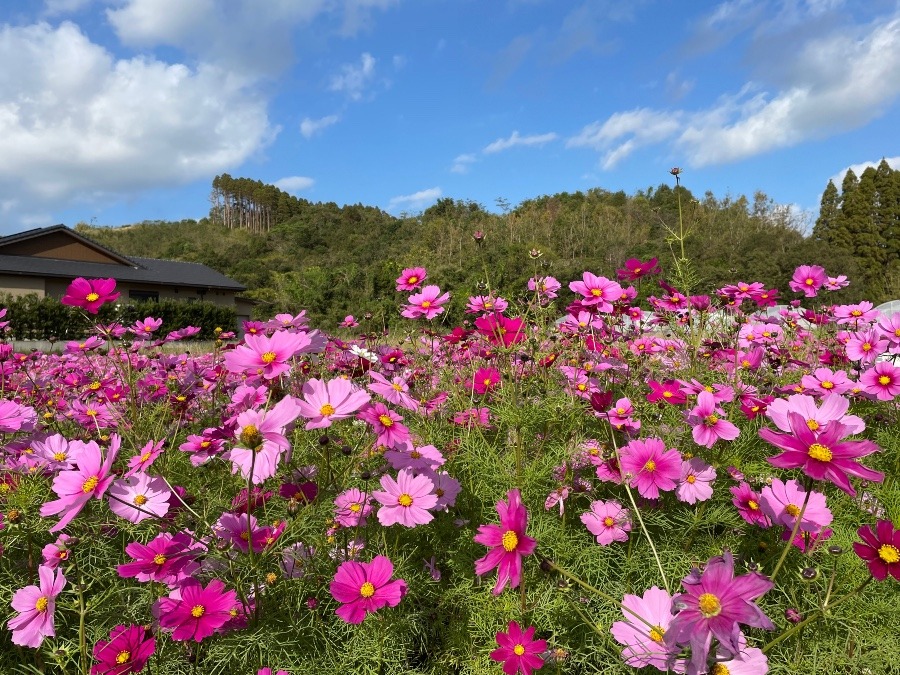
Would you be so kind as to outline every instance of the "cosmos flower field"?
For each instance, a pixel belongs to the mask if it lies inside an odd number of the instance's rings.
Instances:
[[[224,331],[209,352],[191,354],[185,343],[198,329],[147,318],[131,326],[103,325],[59,353],[21,352],[0,343],[2,459],[0,478],[0,602],[6,610],[0,642],[0,673],[90,674],[517,673],[890,673],[900,668],[890,646],[900,627],[896,600],[900,578],[900,412],[900,314],[883,315],[869,303],[836,304],[828,296],[853,282],[812,265],[799,267],[786,290],[738,280],[708,296],[686,295],[660,278],[658,262],[631,259],[611,279],[588,272],[573,281],[535,275],[514,299],[488,293],[467,299],[467,320],[455,326],[442,321],[452,292],[421,267],[406,268],[396,281],[398,310],[407,330],[373,333],[364,319],[348,316],[339,327],[311,327],[303,311],[245,324],[243,339]],[[91,315],[118,298],[114,279],[75,279],[62,301]]]

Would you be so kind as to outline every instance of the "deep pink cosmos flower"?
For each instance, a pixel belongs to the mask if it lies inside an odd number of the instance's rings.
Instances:
[[[686,592],[673,597],[673,607],[679,610],[666,631],[663,639],[669,648],[691,646],[691,666],[698,672],[705,672],[712,639],[716,637],[721,648],[731,655],[738,655],[741,649],[739,624],[774,630],[774,625],[754,602],[774,586],[773,582],[760,573],[751,573],[735,577],[733,555],[728,550],[722,556],[711,558],[701,574],[697,569],[683,579],[682,584]]]
[[[92,665],[90,675],[128,675],[132,673],[138,673],[142,671],[155,650],[155,638],[147,632],[143,626],[135,625],[126,626],[121,624],[111,629],[108,642],[101,640],[96,643],[93,650],[93,656],[99,663]]]
[[[591,534],[595,535],[597,543],[604,546],[608,545],[615,541],[622,542],[627,541],[629,532],[632,526],[629,511],[622,507],[620,503],[614,500],[607,501],[597,500],[591,503],[590,511],[582,514],[580,518],[583,523]]]
[[[654,257],[645,262],[635,258],[631,258],[625,261],[623,268],[616,270],[617,278],[621,281],[635,281],[645,276],[659,274],[661,271],[658,264],[658,259]]]
[[[854,543],[853,547],[858,556],[867,563],[870,572],[875,579],[881,581],[885,580],[889,574],[900,582],[900,529],[895,529],[891,521],[887,520],[879,520],[874,528],[870,525],[866,525],[858,529],[857,534],[863,541]]]
[[[424,317],[425,319],[430,320],[442,313],[444,309],[443,305],[449,300],[450,296],[449,292],[441,294],[440,288],[435,285],[430,285],[424,287],[420,293],[411,295],[408,299],[408,303],[401,313],[402,316],[413,319]]]
[[[308,333],[291,332],[280,330],[273,333],[270,337],[263,334],[246,334],[244,340],[244,344],[225,354],[225,364],[230,372],[257,375],[267,380],[271,380],[291,370],[290,360],[297,354],[311,349],[313,341]]]
[[[46,637],[55,637],[54,613],[55,609],[55,599],[66,585],[66,580],[61,569],[57,569],[54,577],[54,571],[48,567],[43,565],[38,567],[39,585],[30,585],[16,591],[12,599],[12,608],[20,613],[8,621],[8,626],[12,633],[12,642],[17,645],[38,648]]]
[[[766,459],[773,465],[780,468],[801,468],[805,474],[816,480],[829,480],[849,495],[855,496],[856,492],[848,477],[852,476],[874,482],[882,482],[885,475],[860,464],[855,460],[879,451],[879,447],[871,440],[843,440],[848,431],[847,427],[836,421],[829,423],[821,433],[811,430],[801,415],[791,412],[789,418],[792,433],[779,433],[767,428],[760,429],[759,433],[762,439],[785,451],[778,455]]]
[[[162,628],[173,628],[172,639],[176,641],[192,640],[200,642],[232,619],[232,609],[238,604],[236,591],[226,590],[225,583],[215,578],[204,588],[199,581],[188,577],[179,588],[171,592],[168,597],[159,599],[159,623]]]
[[[484,394],[492,390],[500,385],[502,377],[498,369],[491,367],[482,367],[475,371],[471,381],[471,389],[478,394]]]
[[[423,282],[427,277],[427,273],[426,268],[418,267],[412,268],[405,268],[396,280],[396,289],[398,292],[415,290],[420,287]]]
[[[523,319],[519,317],[513,318],[508,318],[497,312],[479,317],[475,320],[474,324],[479,333],[483,335],[493,344],[507,347],[521,342],[526,338],[525,324]]]
[[[356,417],[371,425],[372,429],[377,434],[376,445],[391,448],[398,447],[410,439],[409,429],[405,425],[401,424],[403,417],[388,408],[379,401],[365,406]]]
[[[514,621],[509,621],[507,632],[497,632],[495,638],[499,647],[490,653],[490,659],[503,663],[503,672],[507,675],[530,675],[534,671],[543,667],[544,661],[540,654],[548,649],[546,640],[534,640],[535,627],[530,627],[523,631],[519,624]]]
[[[585,270],[581,281],[573,281],[569,283],[570,290],[582,296],[581,303],[586,306],[593,307],[595,311],[603,313],[610,313],[614,310],[612,304],[620,299],[624,292],[619,284],[604,277],[599,277]]]
[[[764,528],[768,528],[770,524],[767,515],[762,511],[761,502],[761,495],[752,489],[748,482],[741,482],[738,486],[732,486],[729,490],[733,496],[732,502],[738,510],[740,516],[747,522]]]
[[[60,302],[65,305],[79,307],[92,314],[97,314],[101,306],[108,302],[112,302],[119,298],[120,293],[115,291],[116,283],[114,278],[100,279],[87,279],[80,277],[71,282]]]
[[[334,612],[347,623],[358,624],[364,620],[367,614],[386,606],[396,607],[407,592],[407,584],[403,579],[391,580],[394,571],[392,562],[385,556],[377,556],[370,562],[345,561],[340,565],[329,587],[331,595],[342,605]]]
[[[196,556],[193,540],[187,533],[171,534],[164,531],[145,545],[138,542],[131,542],[125,548],[125,552],[135,561],[116,566],[119,576],[123,578],[134,578],[140,582],[154,581],[164,583],[171,587],[176,585],[195,570],[199,566],[194,560]]]
[[[644,592],[642,597],[630,594],[625,595],[622,602],[624,621],[617,621],[612,624],[610,631],[616,641],[624,646],[622,656],[628,666],[638,668],[651,665],[660,670],[667,670],[666,664],[668,659],[677,653],[677,649],[666,647],[664,637],[673,618],[672,611],[672,597],[668,592],[654,586]]]
[[[300,415],[309,420],[305,426],[306,430],[330,427],[333,422],[351,417],[364,405],[368,403],[371,399],[368,393],[352,384],[350,380],[343,378],[337,378],[326,382],[313,378],[304,383],[302,390],[303,398],[298,401]]]
[[[656,437],[642,440],[633,440],[621,448],[619,455],[620,470],[624,474],[632,476],[630,486],[636,488],[641,496],[650,499],[657,499],[661,491],[670,491],[676,487],[676,481],[680,478],[682,458],[679,452],[674,449],[666,450],[664,442]]]
[[[795,269],[792,279],[789,283],[790,289],[795,292],[804,293],[805,297],[811,298],[816,296],[818,290],[827,282],[827,276],[823,267],[815,265],[801,265]]]
[[[724,418],[724,411],[716,406],[714,394],[704,390],[699,393],[697,399],[697,405],[688,413],[687,421],[692,427],[692,436],[697,444],[710,448],[720,439],[727,440],[733,440],[739,436],[740,430],[733,424]]]
[[[680,405],[686,403],[687,399],[686,395],[681,389],[681,383],[677,380],[668,380],[662,383],[650,379],[647,383],[651,389],[651,393],[646,395],[647,401],[653,403],[662,401],[674,405]]]
[[[407,527],[413,527],[430,522],[434,516],[428,511],[435,506],[438,498],[433,492],[434,488],[433,482],[426,475],[416,475],[405,469],[399,472],[396,481],[389,475],[382,476],[380,482],[383,490],[374,490],[372,497],[382,505],[377,514],[379,522],[385,527],[398,523]]]
[[[882,401],[891,401],[900,394],[900,370],[889,361],[883,361],[876,364],[862,373],[859,378],[859,382],[863,391]]]
[[[528,516],[526,507],[522,504],[519,489],[512,489],[507,494],[508,502],[498,501],[495,507],[501,520],[499,525],[489,524],[481,525],[473,541],[492,548],[486,555],[475,561],[475,572],[480,576],[498,567],[498,578],[492,592],[496,595],[501,593],[508,583],[511,589],[519,586],[522,576],[522,557],[534,552],[537,542],[525,534]]]
[[[48,530],[52,533],[63,529],[71,520],[75,518],[91,498],[101,499],[115,477],[110,471],[119,449],[119,437],[113,433],[105,459],[97,443],[92,441],[84,445],[81,453],[76,461],[76,470],[59,472],[53,482],[52,489],[60,498],[43,504],[40,510],[41,517],[64,513],[59,522]]]

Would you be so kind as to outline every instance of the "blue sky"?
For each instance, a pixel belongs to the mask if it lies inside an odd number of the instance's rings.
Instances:
[[[895,0],[681,0],[140,0],[4,0],[0,12],[0,234],[61,222],[118,225],[144,220],[194,218],[206,216],[212,177],[223,172],[269,182],[308,200],[378,206],[395,214],[420,212],[441,196],[475,201],[494,211],[499,197],[512,204],[544,194],[600,188],[629,192],[671,181],[670,167],[683,167],[683,184],[699,194],[752,195],[757,189],[809,219],[828,179],[884,158],[900,169],[900,4]]]

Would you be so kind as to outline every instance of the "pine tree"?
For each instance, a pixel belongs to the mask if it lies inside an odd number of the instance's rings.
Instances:
[[[900,258],[900,171],[893,170],[884,158],[876,168],[875,181],[875,187],[877,194],[877,201],[876,220],[881,238],[885,245],[888,260]]]
[[[840,213],[840,196],[833,181],[829,180],[821,199],[819,216],[816,221],[812,234],[813,240],[821,244],[834,245],[833,239],[835,231],[839,225]]]
[[[853,252],[862,264],[864,269],[870,270],[875,274],[881,275],[883,266],[887,259],[887,252],[878,223],[878,203],[876,185],[876,169],[870,166],[866,168],[860,176],[857,193],[857,197],[849,224],[854,244]]]

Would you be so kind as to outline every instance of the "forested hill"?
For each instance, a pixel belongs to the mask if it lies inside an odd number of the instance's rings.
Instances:
[[[841,302],[867,297],[877,302],[900,296],[900,262],[885,243],[898,219],[873,207],[868,214],[882,233],[874,248],[881,261],[875,269],[865,255],[872,246],[858,240],[871,235],[856,214],[853,228],[840,229],[844,199],[825,190],[831,209],[808,235],[789,210],[758,194],[753,198],[717,198],[709,192],[700,199],[686,188],[662,185],[629,195],[599,189],[534,198],[496,214],[473,202],[444,198],[418,216],[397,218],[376,208],[308,202],[253,180],[226,178],[231,191],[222,191],[222,177],[216,177],[210,216],[199,221],[148,222],[116,228],[76,226],[79,232],[126,255],[165,258],[204,263],[248,285],[248,295],[261,301],[260,315],[305,308],[321,327],[332,327],[346,315],[371,312],[378,322],[394,323],[398,315],[394,280],[403,266],[424,265],[435,283],[455,292],[448,320],[460,320],[467,295],[484,294],[485,285],[508,298],[521,295],[530,276],[550,274],[566,283],[586,270],[611,277],[628,257],[658,257],[670,279],[681,246],[671,236],[679,231],[678,196],[682,207],[686,257],[691,263],[691,293],[709,292],[724,283],[760,281],[787,294],[787,283],[796,265],[820,263],[832,274],[848,274],[852,285],[830,299]],[[851,206],[859,212],[861,199],[854,195]],[[885,187],[874,198],[889,201]],[[892,171],[892,180],[900,187],[900,172]]]

